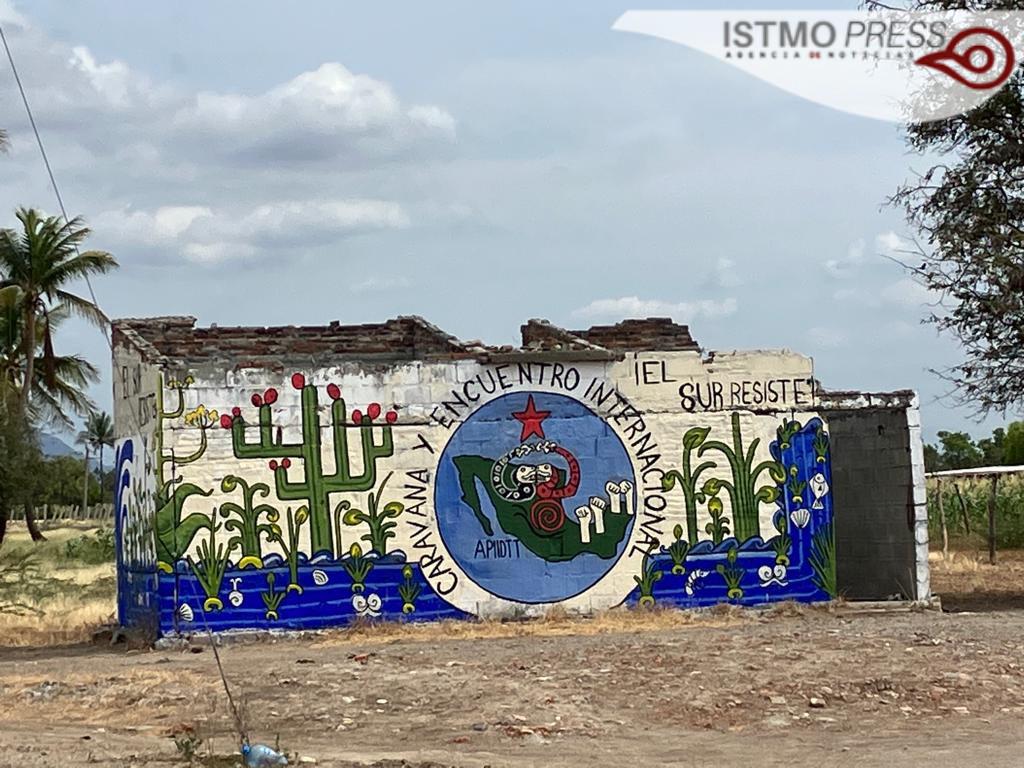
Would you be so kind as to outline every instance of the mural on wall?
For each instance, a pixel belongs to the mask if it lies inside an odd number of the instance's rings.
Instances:
[[[579,611],[626,605],[705,606],[724,601],[752,604],[781,599],[826,600],[836,594],[828,428],[814,412],[761,413],[729,409],[647,415],[596,371],[562,367],[557,377],[522,364],[487,368],[440,400],[428,418],[400,419],[401,409],[374,402],[350,408],[340,385],[309,371],[250,390],[202,388],[191,376],[168,379],[158,390],[154,436],[122,440],[118,457],[121,569],[151,573],[162,632],[273,626],[313,628],[382,617],[416,620],[536,611],[555,603]]]

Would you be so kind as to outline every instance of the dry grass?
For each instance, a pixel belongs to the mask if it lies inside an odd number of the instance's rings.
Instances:
[[[66,644],[88,641],[99,626],[114,620],[116,604],[114,562],[98,564],[85,563],[66,557],[67,542],[77,537],[96,534],[100,527],[87,523],[70,524],[45,531],[47,541],[33,544],[25,530],[19,527],[9,532],[0,551],[0,568],[5,560],[25,553],[31,553],[39,571],[19,592],[0,596],[6,601],[27,605],[30,610],[15,614],[0,613],[0,646],[15,647]]]
[[[933,552],[930,557],[932,591],[941,597],[945,608],[953,610],[987,610],[1024,608],[1024,550],[1008,550],[998,552],[996,566],[989,565],[987,551],[969,546],[951,550],[947,560],[941,554]]]

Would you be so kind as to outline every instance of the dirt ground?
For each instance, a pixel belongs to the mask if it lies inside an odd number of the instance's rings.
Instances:
[[[766,611],[718,610],[702,613],[612,611],[590,620],[557,619],[524,624],[454,623],[426,626],[381,625],[305,636],[231,642],[220,652],[254,740],[280,744],[295,764],[403,766],[620,766],[641,761],[647,765],[790,765],[885,766],[952,765],[1019,766],[1024,735],[1024,558],[1005,558],[1000,568],[977,565],[967,554],[958,562],[933,562],[934,590],[959,612],[863,612],[851,606],[817,610],[784,605]],[[185,766],[184,752],[196,746],[195,765],[236,766],[231,720],[210,647],[198,643],[168,650],[128,649],[103,643],[0,651],[0,767]]]

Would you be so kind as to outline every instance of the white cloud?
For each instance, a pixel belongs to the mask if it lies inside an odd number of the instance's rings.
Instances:
[[[895,257],[899,255],[902,251],[906,251],[912,244],[910,241],[902,237],[895,232],[891,230],[876,236],[875,245],[879,252],[887,256]]]
[[[350,291],[354,293],[381,293],[408,287],[411,285],[411,281],[405,276],[389,276],[385,277],[371,277],[357,283],[353,283],[350,287]]]
[[[865,241],[861,239],[851,244],[848,248],[845,257],[829,259],[824,262],[824,268],[832,276],[838,278],[849,278],[865,262]]]
[[[903,278],[884,287],[880,293],[882,299],[889,303],[909,307],[919,307],[936,302],[936,296],[921,284],[910,278]]]
[[[847,341],[847,336],[843,331],[835,328],[820,326],[808,328],[806,336],[811,344],[819,348],[838,348],[846,345]]]
[[[583,307],[574,310],[573,315],[586,318],[602,318],[611,319],[638,318],[656,316],[667,316],[679,321],[691,321],[698,318],[715,318],[728,316],[735,313],[738,305],[736,299],[731,297],[720,300],[703,299],[692,302],[670,302],[653,299],[642,299],[636,296],[595,300]]]
[[[101,235],[131,252],[144,248],[169,261],[180,255],[192,262],[210,265],[228,260],[265,254],[274,249],[286,249],[289,253],[300,255],[307,248],[357,234],[384,229],[399,229],[409,226],[409,218],[399,204],[384,201],[352,199],[343,200],[280,201],[262,204],[251,210],[215,209],[205,206],[165,206],[149,211],[123,209],[103,212],[94,218],[94,226]]]

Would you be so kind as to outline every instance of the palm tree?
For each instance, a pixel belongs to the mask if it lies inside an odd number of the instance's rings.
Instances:
[[[6,152],[9,148],[9,135],[7,131],[3,129],[0,129],[0,152]]]
[[[83,430],[79,432],[78,438],[80,442],[87,445],[96,451],[99,457],[99,471],[102,478],[103,472],[104,448],[114,446],[114,434],[113,423],[110,415],[103,411],[91,413],[87,419]]]
[[[21,393],[22,407],[27,413],[36,384],[37,330],[42,327],[43,350],[42,357],[45,379],[52,383],[56,374],[52,342],[52,311],[57,306],[104,329],[109,321],[98,305],[67,290],[65,286],[78,279],[108,272],[118,265],[110,254],[102,251],[79,251],[78,247],[91,234],[79,217],[63,222],[57,217],[44,217],[33,209],[20,208],[16,214],[21,226],[21,232],[10,229],[0,230],[0,288],[16,293],[15,302],[20,309],[24,368]]]
[[[35,378],[34,397],[27,414],[31,423],[46,422],[60,429],[72,426],[72,416],[88,416],[95,408],[85,392],[86,388],[100,379],[97,368],[79,355],[61,355],[53,354],[50,359],[53,375],[49,380],[41,368],[36,367],[33,374]],[[2,402],[6,403],[12,400],[7,396],[21,392],[25,365],[22,350],[22,314],[16,301],[4,304],[0,290],[0,395],[4,396]],[[68,311],[58,304],[49,313],[49,326],[52,335],[68,317]],[[36,356],[43,354],[44,348],[43,328],[37,327]]]

